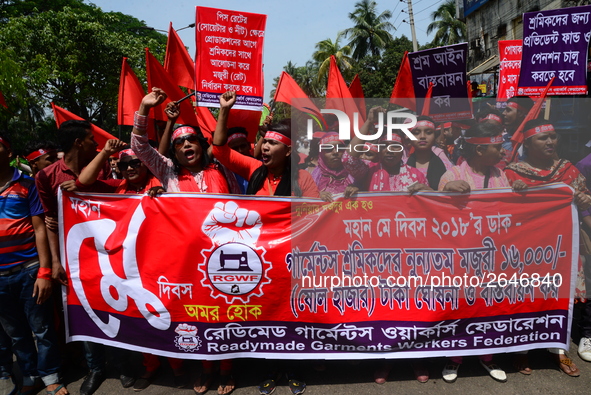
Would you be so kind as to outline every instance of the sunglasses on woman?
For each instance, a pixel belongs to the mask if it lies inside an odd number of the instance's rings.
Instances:
[[[173,140],[173,144],[175,148],[179,148],[183,145],[185,141],[190,141],[188,142],[194,143],[198,141],[198,138],[196,134],[187,134],[185,135],[177,138]]]
[[[142,163],[139,159],[134,159],[129,161],[123,162],[118,162],[118,164],[117,165],[120,171],[126,171],[130,165],[134,170],[140,167],[141,167]]]

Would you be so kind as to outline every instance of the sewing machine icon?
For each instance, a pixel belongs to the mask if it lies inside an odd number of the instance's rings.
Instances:
[[[248,252],[244,251],[239,254],[224,254],[222,250],[220,253],[220,269],[217,271],[230,271],[239,272],[248,271],[252,272],[253,271],[250,267],[248,261],[247,253]],[[238,267],[233,266],[227,267],[227,262],[238,262]]]

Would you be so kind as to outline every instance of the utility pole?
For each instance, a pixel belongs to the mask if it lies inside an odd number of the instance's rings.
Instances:
[[[418,46],[416,36],[415,26],[412,5],[412,0],[407,0],[408,6],[409,22],[411,30],[412,41],[413,45],[413,51],[416,52],[418,51]]]

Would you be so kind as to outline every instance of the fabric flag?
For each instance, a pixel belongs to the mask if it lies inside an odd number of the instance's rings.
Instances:
[[[316,122],[321,121],[323,125],[326,125],[323,117],[316,105],[308,97],[293,78],[286,72],[283,70],[276,89],[273,101],[276,102],[284,102],[294,107],[303,112],[310,114],[317,119]],[[291,99],[297,99],[294,103]]]
[[[521,124],[520,125],[511,138],[514,147],[511,158],[511,162],[515,161],[517,153],[519,146],[523,143],[524,139],[523,130],[527,122],[538,117],[542,106],[544,102],[550,88],[556,77],[553,77],[548,83],[541,95],[536,101]]]
[[[3,93],[0,90],[0,105],[1,105],[7,109],[8,109],[8,107],[5,100]]]
[[[182,41],[172,26],[172,22],[170,22],[168,33],[168,37],[164,64],[164,68],[169,74],[173,81],[176,81],[177,84],[186,88],[193,90],[195,89],[195,82],[194,77],[195,65]]]
[[[54,117],[56,122],[58,129],[62,123],[69,120],[84,120],[84,119],[56,105],[52,101],[51,105],[54,113]],[[95,125],[91,123],[91,130],[94,136],[95,141],[98,143],[98,150],[101,150],[105,145],[107,140],[112,139],[117,139],[117,138],[104,130]]]
[[[416,111],[416,101],[412,73],[409,60],[408,59],[408,51],[405,51],[398,73],[390,99],[390,103],[396,104],[407,108],[413,111]]]
[[[326,95],[326,108],[331,109],[336,109],[344,112],[347,114],[352,125],[354,121],[354,113],[359,113],[359,110],[337,65],[335,56],[331,54]],[[360,127],[364,120],[360,119],[358,127]]]
[[[205,137],[212,136],[215,130],[216,124],[216,120],[210,111],[207,107],[201,107],[196,107],[198,125]]]
[[[135,111],[137,111],[145,94],[144,90],[138,78],[129,65],[125,56],[123,59],[120,82],[118,101],[118,125],[125,125],[132,126],[134,123],[134,117]],[[147,133],[149,138],[155,141],[159,140],[158,139],[155,127],[154,119],[151,119],[148,125]]]
[[[433,90],[433,83],[431,82],[430,81],[428,90],[424,99],[423,109],[422,107],[421,115],[428,116],[429,116],[430,111],[430,107]]]
[[[156,58],[150,53],[148,48],[146,48],[146,65],[148,81],[148,88],[149,92],[154,86],[162,89],[167,93],[168,97],[161,105],[153,109],[153,117],[164,122],[168,119],[164,113],[167,102],[178,100],[186,96],[186,95],[171,78],[170,76]],[[180,115],[176,123],[191,125],[199,125],[194,109],[189,100],[186,100],[180,103]],[[204,136],[209,137],[206,133],[207,131],[203,130]]]
[[[227,128],[236,127],[243,127],[247,130],[248,134],[248,141],[253,142],[255,141],[262,112],[256,111],[237,109],[230,109],[230,114],[228,120]]]
[[[367,109],[366,111],[365,99],[363,90],[361,82],[357,73],[349,86],[349,90],[354,100],[357,105],[358,109],[364,120],[366,119]]]
[[[134,125],[134,114],[138,109],[145,94],[144,90],[138,78],[131,68],[126,57],[123,57],[122,67],[121,71],[119,91],[118,102],[118,125]]]

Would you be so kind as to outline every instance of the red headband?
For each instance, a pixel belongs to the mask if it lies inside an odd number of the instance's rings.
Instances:
[[[369,150],[367,151],[372,151],[377,153],[378,151],[378,147],[374,144],[370,143],[366,143],[365,142],[364,147]]]
[[[133,150],[131,149],[126,149],[119,152],[119,159],[121,159],[125,157],[126,156],[135,156],[135,154]]]
[[[515,109],[519,109],[523,111],[525,111],[525,108],[517,103],[518,102],[508,102],[506,106],[507,107],[513,108]]]
[[[241,138],[247,139],[247,135],[243,133],[234,133],[228,137],[227,142],[228,143],[236,139]]]
[[[320,144],[329,144],[335,142],[337,142],[343,144],[344,142],[339,138],[339,134],[337,133],[328,133],[320,140]]]
[[[388,139],[387,135],[382,136],[380,139],[381,142],[386,141],[393,141],[397,142],[402,143],[402,138],[397,134],[393,133],[391,139]]]
[[[451,128],[452,126],[452,122],[447,122],[441,125],[444,128]]]
[[[500,123],[503,123],[502,118],[495,114],[489,114],[483,118],[481,118],[479,122],[483,122],[490,119],[490,120],[494,120]]]
[[[8,144],[8,142],[4,139],[0,137],[0,143],[4,145],[7,149],[11,149],[10,144]]]
[[[180,136],[184,134],[197,134],[195,130],[193,128],[186,126],[182,126],[184,127],[180,127],[175,130],[172,135],[172,139],[173,141]]]
[[[422,121],[418,121],[413,129],[420,127],[427,127],[433,129],[435,129],[435,125],[433,122],[425,120],[420,120]]]
[[[537,126],[524,132],[524,138],[526,139],[540,133],[555,131],[553,125],[549,124],[543,124],[545,125]]]
[[[290,138],[279,133],[274,131],[267,131],[264,138],[267,139],[272,139],[280,142],[290,147],[292,143]]]
[[[49,153],[54,151],[56,150],[46,150],[42,148],[40,148],[40,149],[33,152],[26,156],[25,159],[30,162],[35,160],[41,157],[41,156]],[[1,137],[0,140],[1,142]]]
[[[491,137],[464,137],[464,140],[468,143],[476,145],[485,145],[498,144],[503,142],[503,138],[501,134],[497,136]]]

